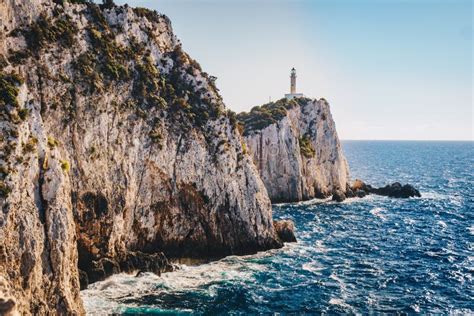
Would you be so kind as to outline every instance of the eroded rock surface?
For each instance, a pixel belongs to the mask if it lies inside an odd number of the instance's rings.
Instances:
[[[215,79],[202,71],[198,63],[184,53],[172,32],[168,18],[155,12],[127,7],[102,7],[83,1],[8,0],[0,2],[0,128],[1,132],[0,183],[0,277],[9,296],[0,297],[0,309],[25,314],[84,314],[79,294],[80,282],[94,281],[119,271],[149,269],[158,273],[170,269],[165,257],[216,258],[231,254],[246,254],[283,245],[273,225],[270,200],[250,156],[245,153],[234,116],[226,111],[214,83]],[[326,164],[340,164],[337,153],[318,156],[316,161]],[[310,196],[313,191],[305,189],[293,196]],[[323,142],[333,142],[333,138],[319,135]],[[322,171],[323,180],[332,176]]]
[[[245,141],[266,187],[272,202],[291,202],[331,196],[336,191],[345,193],[349,182],[349,171],[330,111],[329,105],[325,99],[315,100],[304,98],[299,98],[292,101],[284,99],[259,107],[255,107],[248,113],[242,113],[237,116],[244,128]]]

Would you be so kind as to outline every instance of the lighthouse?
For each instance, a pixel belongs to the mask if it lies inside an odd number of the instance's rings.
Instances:
[[[296,94],[296,72],[295,68],[292,68],[291,73],[291,77],[290,75],[291,80],[290,89],[290,94]]]
[[[290,92],[289,94],[285,94],[285,98],[289,100],[291,100],[295,98],[303,97],[305,96],[301,93],[296,93],[296,81],[297,75],[296,77],[296,72],[295,68],[292,68],[290,74]]]

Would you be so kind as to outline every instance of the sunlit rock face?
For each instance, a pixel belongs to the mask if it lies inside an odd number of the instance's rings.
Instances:
[[[212,259],[231,254],[246,254],[283,245],[273,226],[270,199],[250,156],[245,153],[234,116],[226,111],[212,78],[202,71],[199,64],[182,51],[167,17],[147,10],[127,7],[102,7],[80,1],[8,0],[0,2],[0,121],[1,139],[0,176],[0,311],[23,314],[68,313],[82,314],[84,310],[79,295],[80,286],[117,272],[147,269],[158,273],[170,269],[167,259],[177,257]]]
[[[292,100],[283,99],[260,107],[255,107],[250,113],[242,113],[237,116],[244,128],[245,141],[265,185],[272,202],[289,202],[328,197],[336,191],[346,192],[349,181],[349,169],[339,141],[329,105],[325,99],[315,100],[304,98],[299,98]]]

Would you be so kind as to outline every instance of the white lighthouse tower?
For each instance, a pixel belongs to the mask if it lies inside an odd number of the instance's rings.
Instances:
[[[296,98],[303,97],[305,96],[301,93],[296,93],[296,72],[295,68],[293,68],[291,69],[290,80],[290,92],[289,94],[285,94],[285,98],[286,98],[289,100]]]

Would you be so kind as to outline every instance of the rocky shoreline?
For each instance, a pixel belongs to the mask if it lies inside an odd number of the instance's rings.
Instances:
[[[339,141],[328,103],[325,99],[280,100],[238,115],[226,109],[215,83],[215,78],[204,72],[197,61],[184,52],[166,16],[146,9],[115,5],[109,1],[101,5],[83,0],[8,0],[0,4],[0,200],[0,314],[85,314],[79,291],[88,285],[120,272],[137,273],[148,271],[159,274],[173,270],[173,260],[214,260],[230,255],[244,255],[282,247],[285,242],[295,242],[294,225],[290,220],[273,221],[271,202],[292,202],[332,196],[336,200],[369,194],[402,197],[419,194],[413,187],[398,184],[378,189],[359,182],[349,187],[349,169]]]
[[[342,202],[347,198],[351,198],[356,197],[361,198],[366,196],[372,194],[390,197],[399,198],[421,197],[420,192],[416,188],[409,184],[402,185],[398,182],[378,188],[372,186],[363,182],[362,180],[356,179],[352,185],[347,187],[345,191],[340,190],[336,190],[333,192],[332,201]]]
[[[219,255],[212,257],[188,258],[169,258],[163,253],[145,253],[138,251],[136,252],[128,252],[122,255],[112,258],[105,257],[98,260],[87,260],[84,262],[79,261],[79,273],[80,289],[83,290],[90,284],[96,282],[101,281],[114,274],[121,273],[134,273],[151,272],[161,276],[161,273],[174,271],[177,267],[173,263],[173,261],[195,262],[207,262],[211,260],[216,260],[226,256],[225,254]],[[294,232],[295,230],[294,223],[290,220],[273,221],[274,228],[279,238],[283,242],[297,242]],[[250,249],[242,252],[241,254],[252,254],[258,252]]]

